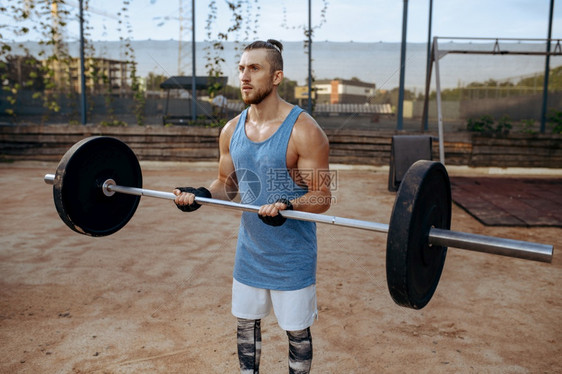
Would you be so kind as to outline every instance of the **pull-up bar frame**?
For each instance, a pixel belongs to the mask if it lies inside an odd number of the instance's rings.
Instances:
[[[421,132],[428,130],[428,108],[431,77],[433,64],[435,64],[436,82],[436,93],[439,140],[439,148],[440,162],[445,163],[444,157],[443,134],[443,123],[439,65],[439,60],[448,54],[463,54],[514,55],[523,55],[546,56],[547,58],[551,56],[562,56],[562,48],[561,39],[532,39],[510,38],[454,37],[439,37],[437,36],[433,38],[428,72],[426,78],[424,105]],[[439,39],[454,40],[487,41],[493,41],[495,42],[492,50],[478,50],[456,49],[439,50],[438,43]],[[499,40],[504,41],[545,42],[549,45],[546,51],[510,50],[502,50],[499,44]],[[543,103],[543,107],[545,106],[548,98],[547,87],[544,87]],[[550,51],[550,42],[556,42],[554,49]],[[545,70],[545,85],[549,84],[546,71]],[[544,125],[541,123],[541,132],[544,132]]]

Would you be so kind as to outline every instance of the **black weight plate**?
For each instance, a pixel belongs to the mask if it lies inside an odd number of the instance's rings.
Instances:
[[[109,197],[103,194],[102,184],[108,179],[113,179],[118,185],[142,188],[142,177],[140,165],[133,151],[124,143],[117,139],[109,137],[89,137],[77,143],[68,150],[60,161],[56,171],[53,187],[53,194],[56,208],[62,220],[73,230],[79,233],[91,236],[107,236],[121,229],[132,217],[135,212],[140,200],[140,196],[129,195],[117,193]]]
[[[392,298],[397,304],[415,309],[421,309],[429,302],[435,291],[441,275],[445,260],[447,248],[429,244],[428,237],[431,227],[450,229],[451,215],[451,193],[449,177],[445,168],[441,163],[429,161],[417,161],[410,168],[405,175],[398,190],[390,221],[387,242],[386,265],[388,287]]]

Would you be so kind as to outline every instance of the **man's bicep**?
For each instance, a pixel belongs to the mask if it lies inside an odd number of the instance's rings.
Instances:
[[[306,140],[302,146],[302,151],[299,155],[299,159],[298,164],[299,170],[310,190],[324,190],[329,187],[329,180],[325,179],[325,174],[329,175],[329,143],[327,138],[321,129],[317,129],[309,134]]]
[[[237,192],[237,181],[234,164],[230,152],[230,141],[233,129],[232,123],[230,123],[222,130],[219,140],[219,149],[220,153],[219,158],[218,174],[217,179],[213,184],[214,189],[218,197],[225,199],[230,199],[234,198]]]
[[[219,180],[230,187],[235,188],[237,187],[237,180],[234,165],[230,154],[222,154],[219,159],[218,178]]]

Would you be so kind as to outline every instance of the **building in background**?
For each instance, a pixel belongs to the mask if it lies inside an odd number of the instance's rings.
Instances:
[[[316,104],[370,104],[375,95],[376,85],[372,83],[363,82],[357,79],[345,80],[336,79],[332,80],[321,80],[314,82],[313,89],[313,99],[316,99]],[[308,86],[299,86],[295,88],[295,99],[302,100],[308,99]]]
[[[100,58],[87,58],[85,61],[86,73],[86,89],[89,94],[105,94],[109,92],[112,96],[122,97],[132,95],[131,82],[128,69],[129,62]],[[53,72],[53,79],[57,90],[62,90],[66,87],[70,88],[70,92],[80,93],[80,60],[77,58],[72,58],[68,60],[54,61],[49,62],[45,61],[42,63],[49,64]]]
[[[368,104],[375,95],[376,84],[372,83],[363,82],[357,79],[347,80],[336,79],[334,80],[320,80],[315,83],[317,98],[317,103],[336,104]]]

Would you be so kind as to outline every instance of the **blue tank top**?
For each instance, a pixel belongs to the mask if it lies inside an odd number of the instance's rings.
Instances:
[[[236,280],[244,284],[254,287],[275,290],[297,290],[316,283],[317,244],[315,223],[289,219],[283,225],[276,227],[267,225],[261,221],[256,213],[243,211],[239,230],[233,275]],[[242,112],[230,142],[230,152],[235,168],[242,203],[259,206],[277,201],[279,198],[294,199],[307,193],[307,189],[299,186],[295,183],[288,172],[286,163],[287,149],[294,124],[303,110],[296,105],[275,133],[262,142],[254,142],[246,136],[245,126],[248,109]]]

